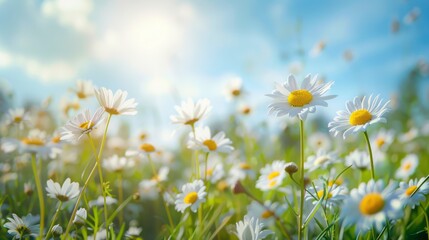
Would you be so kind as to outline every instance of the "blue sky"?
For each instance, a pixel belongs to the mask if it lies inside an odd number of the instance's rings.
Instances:
[[[330,92],[339,96],[331,102],[326,115],[331,118],[337,110],[343,108],[344,102],[360,94],[380,93],[387,99],[397,90],[399,81],[405,77],[409,69],[420,59],[427,61],[429,54],[429,38],[428,17],[429,2],[421,0],[339,1],[178,1],[148,1],[30,0],[0,0],[0,81],[15,93],[14,105],[19,106],[26,100],[33,99],[39,102],[47,96],[53,96],[55,109],[62,98],[72,98],[68,90],[78,78],[91,80],[95,85],[127,90],[131,96],[137,98],[142,114],[133,120],[136,124],[154,122],[169,123],[168,116],[174,113],[173,106],[179,103],[181,99],[206,97],[212,100],[215,112],[221,114],[230,110],[231,106],[222,96],[222,89],[229,76],[240,76],[249,95],[242,100],[250,103],[256,108],[255,119],[267,119],[266,109],[269,99],[262,95],[271,91],[275,81],[284,81],[292,71],[301,79],[309,72],[336,82]],[[420,12],[418,19],[410,24],[403,23],[405,16],[416,7]],[[316,57],[311,51],[321,40],[327,45]],[[401,24],[398,33],[391,33],[391,23],[395,18]],[[347,62],[342,56],[347,49],[353,54],[353,60]],[[159,118],[152,117],[156,111]]]

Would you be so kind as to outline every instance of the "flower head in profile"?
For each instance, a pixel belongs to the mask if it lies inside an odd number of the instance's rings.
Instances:
[[[197,122],[205,117],[211,111],[212,107],[210,101],[207,99],[202,99],[198,100],[195,104],[192,99],[188,99],[187,101],[183,101],[180,106],[175,106],[175,109],[178,115],[174,116],[174,115],[170,116],[172,123],[177,124],[189,125],[192,126]]]
[[[12,214],[12,217],[8,217],[8,222],[4,223],[4,227],[8,229],[8,233],[14,237],[14,239],[19,239],[28,237],[33,236],[33,237],[37,237],[39,230],[39,225],[35,223],[38,222],[40,218],[36,217],[35,217],[30,214],[22,218],[18,217],[16,214]]]
[[[312,113],[316,111],[316,106],[322,106],[327,107],[328,105],[326,101],[335,97],[334,95],[329,95],[325,96],[325,94],[330,88],[333,82],[323,83],[317,81],[317,75],[312,80],[311,75],[307,75],[299,87],[293,75],[289,75],[288,80],[282,84],[276,82],[276,89],[270,94],[265,95],[274,99],[273,102],[268,106],[270,114],[274,114],[279,117],[286,115],[290,117],[298,116],[301,120],[305,120],[308,113]]]
[[[36,154],[43,158],[46,158],[50,156],[54,147],[54,146],[50,145],[47,136],[45,132],[38,129],[33,129],[31,130],[30,130],[27,136],[23,138],[19,141],[17,145],[19,146],[21,152],[27,153]],[[11,141],[13,145],[15,141]]]
[[[133,167],[133,162],[128,159],[125,157],[120,157],[116,154],[110,157],[103,160],[105,161],[102,161],[103,165],[104,168],[109,171],[112,172],[120,173],[124,171],[124,169]]]
[[[269,235],[273,233],[271,230],[263,230],[264,226],[264,225],[258,218],[252,217],[245,215],[243,220],[236,223],[236,231],[235,233],[239,239],[240,240],[257,240],[266,238]]]
[[[355,225],[356,229],[355,228],[356,233],[365,233],[374,227],[379,233],[382,229],[387,221],[392,221],[401,218],[403,213],[402,209],[402,205],[399,199],[399,194],[395,191],[396,185],[391,183],[385,188],[383,181],[379,179],[376,183],[373,179],[366,183],[361,183],[357,189],[353,189],[349,197],[344,200],[340,217],[343,221],[344,226]]]
[[[224,93],[227,99],[227,100],[231,100],[235,98],[237,98],[241,96],[243,91],[242,86],[242,80],[240,77],[234,76],[236,77],[230,77],[232,78],[228,79],[227,85],[225,87]]]
[[[283,161],[277,160],[272,163],[273,164],[267,164],[264,168],[260,169],[261,175],[257,181],[256,186],[260,190],[264,191],[270,190],[276,188],[281,185],[286,175],[285,169],[286,163]]]
[[[235,149],[231,146],[232,142],[229,138],[226,138],[224,132],[220,132],[212,137],[211,132],[209,127],[196,127],[195,130],[195,139],[192,131],[190,134],[190,139],[188,142],[188,148],[196,150],[202,150],[205,152],[216,152],[229,153]]]
[[[133,115],[137,114],[136,108],[137,104],[134,98],[130,99],[126,99],[128,95],[128,91],[118,90],[113,94],[112,90],[103,87],[95,90],[95,95],[100,105],[104,108],[105,112],[106,112],[112,115]]]
[[[370,159],[368,153],[365,151],[361,151],[357,149],[347,155],[345,159],[346,161],[346,165],[348,166],[352,165],[353,168],[356,168],[362,171],[370,168]]]
[[[325,169],[339,161],[339,159],[336,152],[328,152],[322,149],[319,149],[315,155],[309,156],[306,162],[305,163],[305,169],[308,169],[310,172],[319,169]]]
[[[395,177],[397,178],[404,179],[408,179],[416,170],[419,163],[419,160],[417,155],[413,154],[410,154],[408,155],[402,159],[401,164],[399,168],[396,172]]]
[[[188,183],[182,186],[182,192],[177,195],[175,203],[177,205],[175,206],[176,210],[183,213],[189,206],[192,212],[196,212],[200,204],[206,201],[206,188],[202,180],[196,180],[191,183]]]
[[[47,185],[46,190],[48,194],[47,195],[52,198],[56,198],[62,202],[66,202],[78,196],[79,194],[79,183],[75,182],[71,182],[70,178],[67,178],[61,187],[59,183],[55,182],[51,179],[47,181]]]
[[[383,103],[383,101],[378,95],[376,96],[371,95],[368,97],[364,96],[363,98],[359,97],[355,97],[353,101],[348,101],[346,104],[346,111],[337,111],[337,116],[329,124],[330,132],[335,136],[342,134],[344,139],[348,136],[354,133],[362,132],[366,131],[369,126],[380,122],[384,122],[388,121],[383,116],[388,112],[389,108],[387,106],[390,101]]]
[[[66,125],[60,129],[61,140],[68,141],[74,143],[78,142],[81,138],[83,136],[92,132],[103,120],[104,109],[99,107],[92,116],[89,109],[82,113],[80,113],[72,119],[68,121]]]
[[[408,182],[400,182],[398,191],[401,193],[400,198],[403,203],[404,206],[409,206],[413,209],[426,199],[425,194],[426,196],[429,192],[429,182],[425,182],[425,178],[422,178],[418,180],[416,179],[412,179]]]
[[[75,89],[71,89],[71,91],[73,91],[79,99],[85,99],[94,95],[94,87],[91,81],[89,81],[77,80]]]
[[[259,203],[255,201],[252,201],[250,205],[248,205],[247,210],[247,214],[250,218],[251,217],[259,218],[261,222],[262,223],[267,226],[271,226],[275,224],[276,217],[280,217],[285,212],[286,208],[281,204],[277,202],[266,201],[263,206]]]
[[[81,208],[77,210],[75,217],[73,221],[74,224],[79,225],[84,225],[86,221],[87,217],[87,210],[85,208]]]

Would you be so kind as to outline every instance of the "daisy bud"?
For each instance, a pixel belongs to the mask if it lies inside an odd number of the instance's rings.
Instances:
[[[137,192],[133,194],[133,200],[138,201],[140,198],[140,194]]]
[[[79,227],[84,225],[87,218],[87,212],[85,208],[80,208],[76,213],[76,215],[73,221],[73,223]]]
[[[33,187],[31,183],[24,183],[24,192],[27,196],[31,196],[33,193],[34,192]]]
[[[236,194],[246,193],[246,189],[244,187],[241,183],[240,181],[237,181],[234,186],[233,189],[233,193]]]
[[[304,177],[304,185],[306,186],[310,184],[311,183],[311,179],[308,177]]]
[[[60,237],[58,236],[62,235],[63,231],[63,228],[58,224],[56,225],[54,225],[52,229],[52,235],[55,237]]]
[[[290,175],[292,175],[298,171],[298,167],[295,163],[291,162],[289,163],[287,163],[285,167],[285,171]]]

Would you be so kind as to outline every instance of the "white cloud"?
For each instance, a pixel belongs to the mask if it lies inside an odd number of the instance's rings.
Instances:
[[[56,18],[60,23],[66,26],[69,26],[79,31],[87,32],[92,30],[92,25],[89,20],[89,17],[93,9],[93,5],[91,0],[46,0],[42,3],[41,10],[42,14],[46,17]]]

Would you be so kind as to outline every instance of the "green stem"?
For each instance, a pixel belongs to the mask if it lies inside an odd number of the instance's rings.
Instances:
[[[51,234],[52,229],[59,213],[61,209],[63,203],[64,202],[60,201],[59,205],[54,215],[49,228],[46,236],[45,240],[49,239],[49,237]]]
[[[156,180],[158,177],[158,175],[155,167],[151,157],[150,154],[151,153],[147,153],[148,160],[150,164],[152,171],[153,176]]]
[[[426,212],[426,210],[420,203],[419,205],[423,211],[424,217],[425,217],[426,225],[426,231],[428,235],[428,240],[429,238],[429,220],[428,216]]]
[[[204,181],[207,182],[207,175],[208,165],[207,167],[208,162],[209,152],[206,153],[205,162],[205,174]]]
[[[304,124],[303,120],[300,119],[300,180],[301,184],[300,188],[301,192],[300,197],[299,221],[298,230],[298,239],[301,240],[303,236],[303,227],[302,229],[303,224],[304,200],[305,194],[304,173]]]
[[[94,174],[96,169],[97,169],[98,162],[96,162],[84,184],[80,193],[75,204],[71,217],[69,220],[63,239],[67,239],[69,233],[71,229],[71,226],[76,215],[77,209],[79,205],[81,199],[89,183],[89,182]]]
[[[40,210],[40,232],[38,238],[38,239],[42,239],[43,238],[44,226],[44,222],[45,210],[43,193],[41,184],[40,177],[37,170],[36,159],[36,158],[35,154],[32,154],[32,168],[35,179],[37,192],[38,194]]]
[[[118,175],[118,187],[119,203],[120,205],[123,201],[123,180],[122,173],[121,171]],[[122,210],[119,214],[119,225],[122,226],[124,215],[123,217],[123,212]]]
[[[365,137],[368,148],[369,153],[370,157],[371,172],[371,176],[373,180],[375,180],[375,176],[374,165],[373,156],[370,142],[367,132],[368,131],[365,131],[363,132]]]

